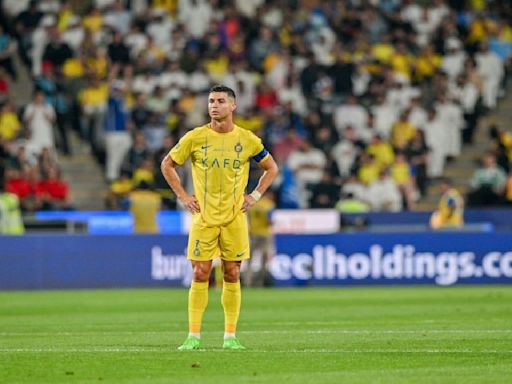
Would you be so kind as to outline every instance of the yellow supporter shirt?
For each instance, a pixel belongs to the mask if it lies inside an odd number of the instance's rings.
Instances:
[[[413,61],[413,57],[408,55],[398,54],[400,53],[395,53],[391,56],[390,63],[394,71],[405,76],[410,80],[411,68],[411,64]]]
[[[90,16],[85,16],[82,21],[82,24],[84,28],[89,30],[93,33],[94,33],[98,32],[101,28],[103,24],[103,17],[100,15],[88,15]]]
[[[416,63],[416,77],[421,80],[426,77],[432,77],[435,71],[440,67],[441,63],[441,56],[436,54],[430,56],[421,56],[417,58]]]
[[[0,138],[6,140],[11,140],[15,139],[21,127],[21,124],[19,120],[17,115],[13,112],[7,112],[0,115]]]
[[[392,165],[391,170],[391,175],[393,179],[396,183],[398,185],[405,185],[410,183],[411,179],[411,174],[409,165],[406,163],[396,163]]]
[[[132,179],[133,185],[137,185],[141,183],[141,182],[145,182],[151,185],[154,183],[154,173],[151,171],[147,169],[143,168],[138,168],[134,171]]]
[[[118,195],[126,195],[132,190],[133,186],[133,182],[129,179],[124,179],[126,180],[117,180],[113,182],[112,183],[110,187],[110,191]]]
[[[161,198],[159,194],[155,192],[147,190],[137,190],[130,193],[129,199],[130,201],[130,211],[132,214],[134,222],[134,229],[136,233],[157,233],[159,229],[157,221],[157,215],[161,206]]]
[[[71,58],[66,60],[63,65],[63,72],[66,77],[71,78],[81,77],[84,76],[85,72],[84,68],[81,61],[75,58]]]
[[[108,99],[108,84],[104,83],[97,87],[89,87],[85,89],[80,92],[79,99],[82,105],[96,106],[105,104]]]
[[[360,181],[367,185],[368,185],[374,182],[378,179],[380,171],[380,167],[375,161],[374,163],[362,165],[359,169],[358,173],[358,177]]]
[[[381,43],[377,43],[372,46],[371,53],[374,58],[382,62],[383,63],[389,63],[395,51],[393,46],[391,44]]]
[[[456,189],[452,188],[443,194],[440,200],[438,210],[439,214],[439,218],[441,226],[460,226],[464,224],[463,216],[464,210],[463,204],[463,200],[459,192]]]
[[[216,226],[231,222],[240,213],[244,198],[244,194],[248,179],[251,159],[260,162],[266,160],[269,155],[262,143],[260,138],[251,132],[236,125],[232,131],[227,133],[218,133],[211,128],[209,123],[190,131],[173,147],[169,153],[174,162],[180,165],[190,158],[191,159],[194,190],[201,211],[199,215],[194,215],[194,219],[202,219],[207,225]]]
[[[368,153],[374,156],[375,160],[380,167],[384,167],[389,165],[393,163],[394,159],[394,152],[392,146],[386,142],[382,142],[377,144],[370,144],[367,148],[367,153]]]
[[[398,121],[392,127],[391,140],[392,146],[402,148],[416,135],[416,128],[410,123],[406,121]]]
[[[93,72],[96,75],[100,78],[105,78],[107,74],[108,66],[108,62],[107,57],[100,57],[98,58],[91,58],[89,59],[87,64],[88,66]]]
[[[275,206],[274,202],[270,199],[264,197],[259,201],[248,211],[249,215],[250,234],[256,236],[270,236],[272,233],[272,228],[270,215]]]

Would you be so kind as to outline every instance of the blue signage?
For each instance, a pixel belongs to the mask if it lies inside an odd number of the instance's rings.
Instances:
[[[469,284],[512,283],[512,236],[508,233],[472,233],[372,234],[357,234],[315,235],[286,235],[276,236],[276,254],[268,267],[277,286],[312,285],[433,284],[438,285]],[[0,236],[0,289],[102,288],[119,287],[186,286],[190,283],[191,275],[190,262],[185,258],[187,237],[182,235],[25,235],[25,236]]]

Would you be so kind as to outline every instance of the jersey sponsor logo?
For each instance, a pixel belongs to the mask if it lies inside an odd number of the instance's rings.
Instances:
[[[209,168],[228,168],[230,167],[234,169],[240,169],[242,164],[240,160],[236,159],[226,158],[210,158],[206,157],[202,159],[201,158],[201,162],[204,167]]]

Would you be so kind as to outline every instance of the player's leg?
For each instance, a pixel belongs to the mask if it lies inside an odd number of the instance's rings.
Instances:
[[[224,310],[225,318],[224,349],[245,349],[239,342],[236,336],[236,329],[240,312],[241,302],[240,269],[241,261],[233,261],[223,260],[224,281],[221,299]]]
[[[189,291],[188,302],[189,334],[183,345],[178,348],[181,350],[201,349],[200,336],[203,315],[208,303],[208,298],[209,278],[211,271],[213,258],[220,253],[218,246],[218,235],[221,229],[215,228],[205,228],[197,225],[193,225],[189,234],[188,251],[188,259],[191,259],[193,270],[193,278]]]
[[[250,258],[249,240],[246,217],[241,214],[230,224],[221,228],[220,239],[220,246],[223,264],[223,277],[222,304],[224,309],[225,321],[224,348],[229,349],[245,349],[239,342],[236,336],[236,329],[240,312],[241,302],[240,269],[242,260]]]

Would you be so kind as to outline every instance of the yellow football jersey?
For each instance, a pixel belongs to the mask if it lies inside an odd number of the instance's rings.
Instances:
[[[208,123],[190,131],[173,147],[169,153],[174,162],[180,165],[190,158],[192,166],[192,174],[195,194],[200,206],[202,220],[208,225],[214,226],[221,225],[231,222],[241,211],[245,190],[248,180],[251,158],[260,163],[270,155],[262,144],[261,139],[251,132],[235,125],[233,131],[226,133],[220,133],[213,130]]]

